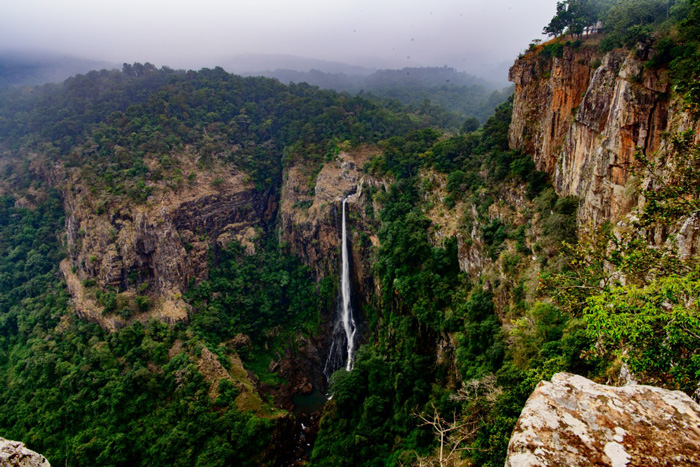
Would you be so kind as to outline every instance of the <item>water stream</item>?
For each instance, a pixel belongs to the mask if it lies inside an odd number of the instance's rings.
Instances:
[[[324,373],[328,379],[335,370],[344,365],[347,372],[353,369],[355,338],[357,327],[354,319],[351,301],[350,266],[346,221],[346,211],[347,197],[342,199],[342,222],[341,255],[342,259],[341,272],[341,294],[339,302],[339,309],[334,323],[332,341],[328,358],[325,365]]]

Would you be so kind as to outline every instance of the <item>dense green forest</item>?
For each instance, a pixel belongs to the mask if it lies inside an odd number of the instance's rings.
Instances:
[[[337,276],[319,280],[281,239],[277,217],[262,226],[253,254],[236,242],[212,252],[208,278],[190,284],[184,298],[191,307],[187,323],[137,322],[112,333],[77,317],[57,265],[66,256],[64,195],[49,169],[60,166],[76,171],[102,208],[127,203],[145,205],[155,190],[177,190],[197,173],[182,173],[176,154],[196,151],[200,170],[229,165],[248,174],[257,192],[277,198],[291,166],[321,167],[334,161],[340,148],[377,148],[361,172],[384,183],[362,187],[374,203],[365,203],[362,215],[373,219],[377,241],[366,258],[376,285],[360,312],[367,330],[351,371],[339,370],[329,379],[329,396],[316,440],[306,461],[313,466],[436,465],[436,447],[445,442],[451,459],[481,466],[503,466],[510,435],[524,404],[538,382],[564,370],[602,381],[614,381],[625,364],[640,382],[695,394],[700,380],[700,265],[696,257],[681,258],[673,242],[654,247],[649,241],[700,211],[700,149],[691,132],[668,136],[668,160],[637,154],[636,176],[654,181],[638,189],[646,202],[626,229],[607,224],[594,227],[577,224],[578,198],[557,196],[546,174],[536,170],[531,155],[508,149],[513,100],[505,100],[481,125],[472,119],[435,124],[443,108],[426,109],[264,78],[241,78],[219,68],[185,72],[138,63],[110,71],[96,71],[43,87],[0,90],[0,154],[3,179],[0,200],[0,436],[23,441],[57,465],[90,466],[176,465],[181,466],[280,465],[296,460],[293,415],[277,407],[271,393],[287,384],[271,363],[278,356],[325,331],[337,297]],[[655,51],[645,66],[668,70],[674,94],[695,118],[700,101],[698,48],[700,1],[567,1],[558,3],[557,14],[545,31],[559,38],[532,51],[548,61],[600,26],[601,50],[647,44]],[[460,270],[459,249],[480,248],[485,265],[477,276]],[[480,245],[470,235],[437,237],[434,211],[449,214],[459,232],[476,232]]]
[[[197,364],[205,345],[226,361],[226,349],[220,345],[222,331],[243,330],[259,338],[245,360],[259,358],[268,342],[250,325],[261,329],[293,319],[299,328],[309,321],[313,331],[314,316],[300,316],[298,310],[319,312],[308,270],[290,256],[271,247],[259,256],[245,257],[241,265],[224,263],[212,272],[210,280],[193,291],[200,301],[223,287],[232,292],[230,280],[265,288],[262,295],[249,292],[237,298],[252,300],[246,307],[269,311],[263,316],[231,317],[222,306],[226,299],[213,300],[208,308],[197,314],[191,327],[180,325],[173,328],[159,322],[137,323],[111,335],[94,324],[78,319],[69,305],[69,297],[56,272],[61,250],[57,237],[63,226],[63,210],[54,192],[34,210],[13,207],[15,199],[4,195],[0,212],[1,263],[0,316],[0,428],[7,438],[21,439],[44,454],[55,465],[91,466],[96,465],[253,465],[278,463],[282,455],[271,442],[276,418],[284,415],[264,406],[239,408],[235,402],[241,388],[227,380],[219,384],[217,399],[211,400],[209,393],[211,383],[204,378]],[[283,282],[276,276],[286,276],[287,287],[271,289],[266,284]],[[234,248],[227,254],[231,261],[238,255]]]

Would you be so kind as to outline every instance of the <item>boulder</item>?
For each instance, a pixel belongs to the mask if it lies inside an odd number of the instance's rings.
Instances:
[[[50,467],[50,464],[45,457],[29,449],[21,442],[7,440],[0,437],[0,467]]]
[[[528,400],[518,421],[509,444],[506,467],[562,466],[574,467],[581,466],[644,467],[659,466],[700,466],[700,406],[684,393],[643,385],[616,387],[597,384],[583,377],[565,373],[554,374],[551,382],[542,381]]]

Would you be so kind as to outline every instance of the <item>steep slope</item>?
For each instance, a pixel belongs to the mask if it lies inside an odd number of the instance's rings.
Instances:
[[[638,203],[633,179],[636,151],[651,156],[668,147],[669,141],[662,136],[693,129],[697,135],[700,126],[685,109],[685,104],[670,95],[671,82],[666,68],[650,68],[645,65],[655,51],[649,48],[623,49],[602,53],[597,46],[584,44],[577,48],[557,41],[537,47],[515,62],[508,78],[516,84],[512,123],[509,133],[510,146],[532,154],[538,169],[549,173],[559,195],[576,195],[581,199],[580,220],[598,223],[620,219]],[[546,52],[554,46],[559,46],[560,55],[555,57]]]
[[[132,315],[139,312],[138,319],[144,322],[156,317],[172,324],[187,319],[188,307],[181,298],[191,281],[197,283],[207,278],[211,253],[235,240],[254,249],[254,242],[274,213],[274,199],[270,193],[258,193],[246,174],[221,165],[205,170],[196,167],[197,154],[190,153],[175,159],[180,170],[190,174],[196,171],[198,176],[176,191],[167,190],[149,198],[146,204],[131,204],[111,203],[107,206],[95,206],[95,198],[77,173],[70,177],[70,188],[65,197],[70,216],[66,219],[66,245],[70,255],[62,268],[79,314],[112,330],[123,327]],[[109,316],[103,316],[104,298],[101,305],[94,296],[97,290],[117,290]],[[129,303],[141,299],[141,304]]]

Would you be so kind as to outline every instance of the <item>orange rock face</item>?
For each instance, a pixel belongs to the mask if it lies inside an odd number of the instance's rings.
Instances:
[[[636,205],[636,196],[625,189],[630,180],[635,162],[635,153],[639,150],[650,156],[663,148],[662,133],[681,129],[672,124],[674,109],[669,98],[669,82],[663,70],[648,70],[643,67],[646,51],[614,51],[602,56],[593,48],[573,49],[566,47],[561,58],[544,59],[535,51],[518,60],[510,70],[510,80],[515,83],[513,118],[509,135],[511,148],[523,150],[532,154],[538,169],[549,173],[559,195],[574,195],[581,198],[580,219],[597,223],[618,219]]]

